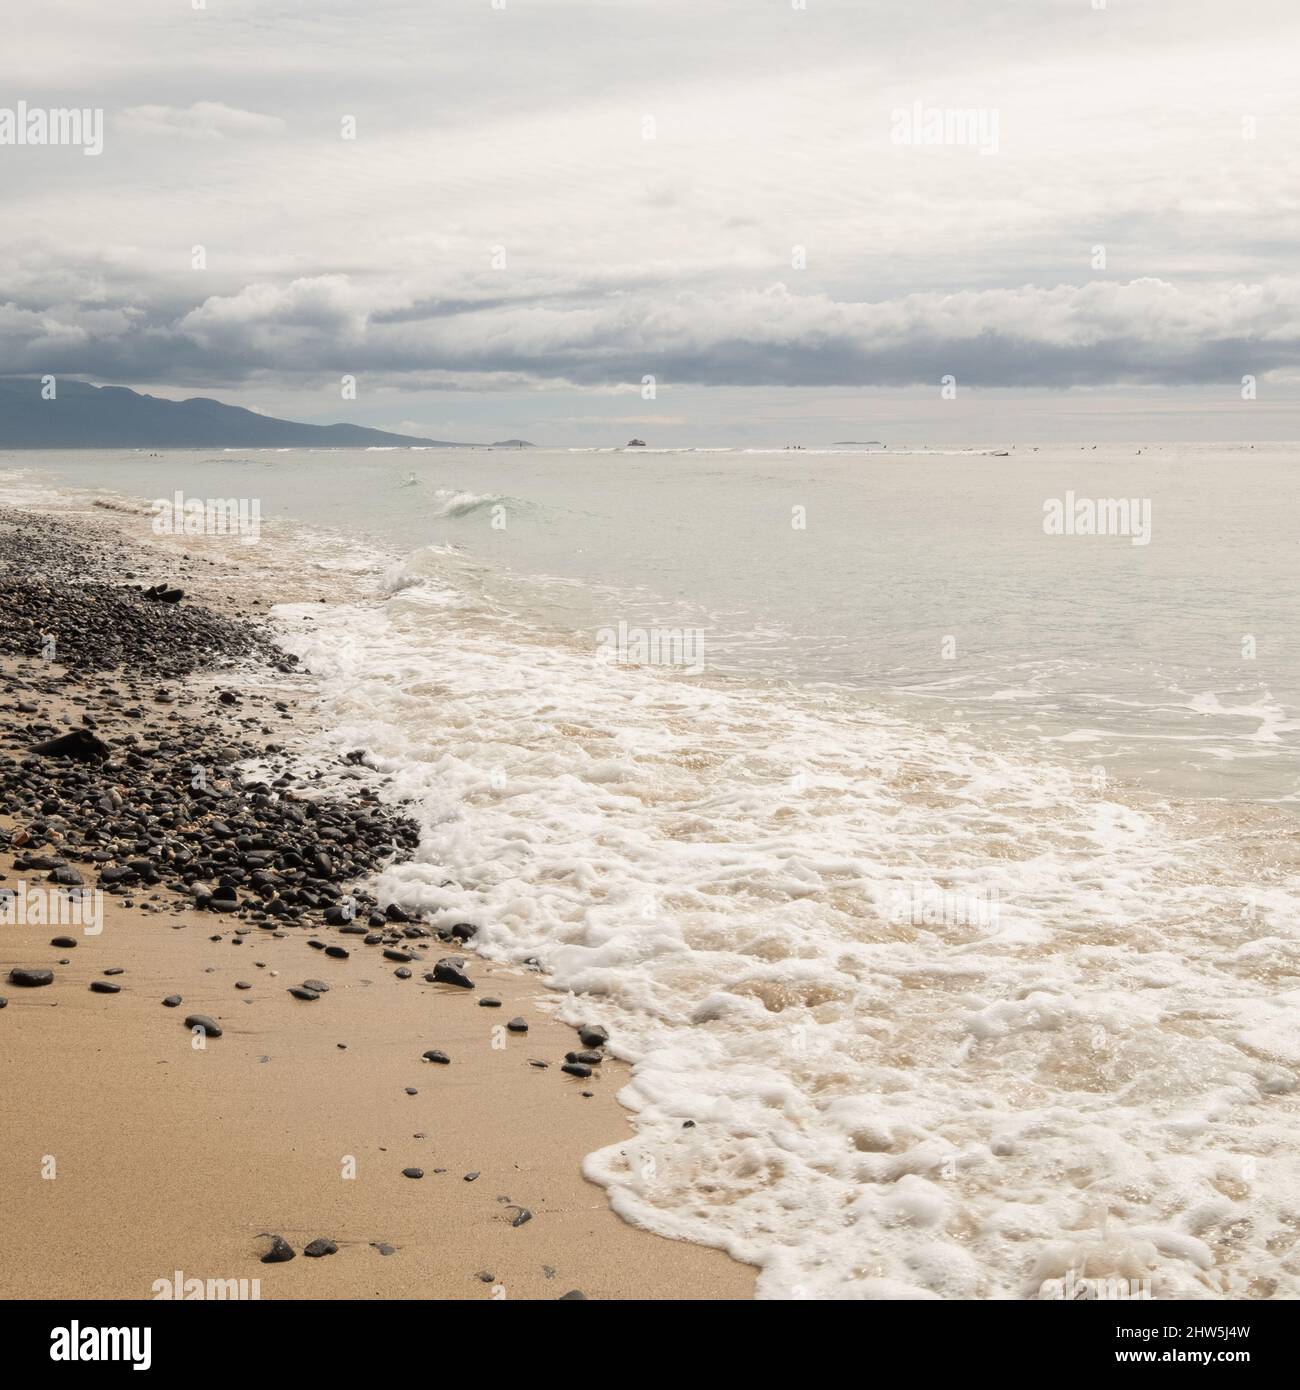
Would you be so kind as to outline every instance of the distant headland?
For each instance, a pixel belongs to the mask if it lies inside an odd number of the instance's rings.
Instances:
[[[175,402],[115,386],[98,387],[72,379],[56,379],[51,389],[39,378],[0,377],[0,449],[157,448],[417,447],[458,447],[454,442],[405,435],[351,424],[310,425],[271,417],[201,396]]]

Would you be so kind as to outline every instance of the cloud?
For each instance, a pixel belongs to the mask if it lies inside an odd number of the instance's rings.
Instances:
[[[347,276],[334,275],[296,279],[283,288],[264,283],[251,285],[232,296],[212,296],[182,318],[176,332],[206,346],[223,344],[238,350],[248,350],[258,341],[264,344],[263,351],[274,352],[277,332],[295,335],[318,333],[332,337],[360,335],[364,330],[366,312]]]
[[[0,315],[0,345],[18,370],[76,370],[111,377],[133,366],[159,371],[166,362],[233,382],[269,372],[304,381],[342,372],[367,373],[399,389],[496,389],[565,384],[585,388],[635,387],[652,375],[664,386],[935,386],[947,374],[970,386],[1066,387],[1118,384],[1228,382],[1300,367],[1300,280],[1175,284],[1149,276],[1129,281],[906,295],[883,301],[845,302],[821,293],[798,294],[784,282],[750,290],[672,292],[669,287],[583,302],[495,301],[454,306],[434,317],[408,318],[392,303],[393,286],[365,287],[342,274],[250,285],[229,296],[213,296],[168,322],[131,307],[60,306],[44,313],[9,305]]]
[[[109,137],[104,160],[61,161],[1,150],[7,213],[0,230],[0,352],[7,370],[74,373],[136,385],[247,388],[275,414],[345,372],[365,374],[368,393],[571,393],[555,412],[581,421],[590,395],[636,392],[644,374],[681,388],[808,388],[933,386],[947,373],[964,385],[1016,389],[1293,379],[1300,368],[1294,246],[1300,241],[1293,61],[1298,17],[1293,0],[1258,0],[1250,24],[1214,0],[1153,0],[1095,10],[1079,0],[978,8],[959,0],[909,7],[876,0],[818,0],[804,9],[742,0],[630,0],[614,7],[564,0],[492,6],[230,0],[207,12],[124,0],[85,13],[80,45],[70,51],[59,6],[35,7],[0,58],[0,77],[30,100],[104,107]],[[890,112],[913,104],[999,110],[1000,154],[893,145]],[[691,426],[707,432],[709,407],[693,399]],[[392,413],[439,419],[434,401]],[[340,139],[342,115],[357,116],[357,140]],[[207,270],[191,269],[193,245],[205,246]]]
[[[139,134],[200,140],[217,140],[276,135],[286,130],[286,122],[281,118],[233,108],[218,102],[199,101],[187,107],[152,105],[130,107],[121,112],[119,119],[123,127]]]

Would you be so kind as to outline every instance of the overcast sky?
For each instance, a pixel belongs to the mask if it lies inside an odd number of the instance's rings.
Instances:
[[[203,394],[303,420],[348,420],[448,438],[620,444],[633,432],[656,443],[992,442],[1037,439],[1300,438],[1300,98],[1296,98],[1300,4],[1287,0],[967,0],[571,0],[205,0],[43,0],[10,21],[0,61],[0,106],[103,108],[104,152],[0,145],[0,372],[75,374],[173,396]],[[900,144],[896,111],[980,110],[997,146]],[[1258,378],[1258,400],[1241,401],[1242,376]],[[344,374],[357,377],[357,401],[340,398]]]

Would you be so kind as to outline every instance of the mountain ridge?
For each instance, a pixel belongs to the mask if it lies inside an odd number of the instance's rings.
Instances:
[[[118,386],[97,387],[74,379],[56,380],[54,399],[44,400],[39,378],[0,377],[0,449],[317,447],[336,448],[378,446],[469,447],[456,442],[410,436],[353,424],[312,425],[268,416],[199,395],[175,402]]]

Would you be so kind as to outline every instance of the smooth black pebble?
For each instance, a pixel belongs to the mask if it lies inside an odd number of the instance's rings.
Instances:
[[[8,978],[10,983],[18,986],[31,988],[49,985],[53,982],[53,971],[48,969],[34,968],[13,968],[9,972]]]

